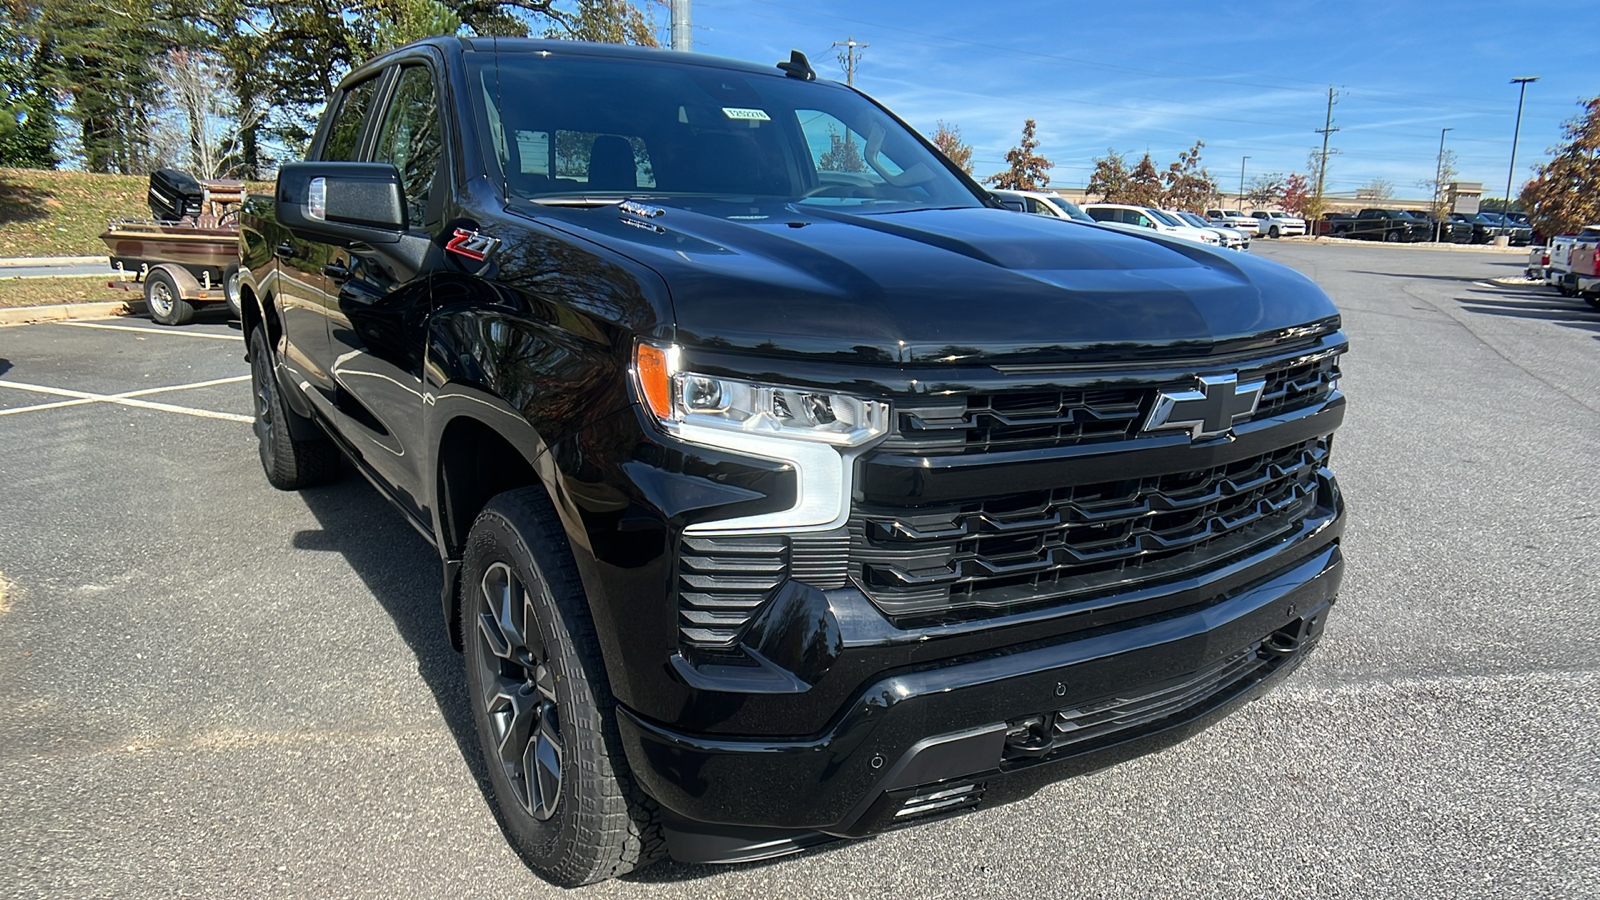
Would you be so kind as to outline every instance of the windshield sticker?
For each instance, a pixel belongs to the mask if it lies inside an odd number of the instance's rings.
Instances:
[[[771,121],[770,117],[764,110],[743,108],[722,108],[723,113],[730,119],[752,121]]]

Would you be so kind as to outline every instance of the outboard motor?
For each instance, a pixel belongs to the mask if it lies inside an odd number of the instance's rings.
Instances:
[[[205,195],[201,184],[194,178],[186,173],[171,169],[159,168],[150,174],[148,184],[148,203],[154,217],[159,220],[180,220],[186,217],[197,217],[202,213]]]

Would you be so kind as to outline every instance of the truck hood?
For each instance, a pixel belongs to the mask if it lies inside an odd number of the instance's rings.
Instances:
[[[892,364],[1035,364],[1133,356],[1203,356],[1222,346],[1330,319],[1338,313],[1322,289],[1288,267],[1177,238],[1125,232],[1084,223],[985,208],[943,209],[868,215],[787,205],[741,206],[737,218],[667,201],[650,201],[663,211],[649,218],[608,207],[525,206],[516,211],[624,253],[662,275],[670,291],[680,344],[728,350]]]

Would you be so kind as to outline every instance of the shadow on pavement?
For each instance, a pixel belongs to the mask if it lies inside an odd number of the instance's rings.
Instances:
[[[300,491],[300,495],[322,527],[317,531],[300,531],[291,541],[297,549],[340,553],[392,619],[399,634],[415,655],[417,671],[430,691],[486,803],[492,806],[489,784],[467,698],[461,655],[451,645],[440,607],[441,574],[437,551],[412,529],[400,513],[345,463],[343,479],[332,485]]]
[[[467,697],[461,654],[450,643],[440,607],[441,574],[436,550],[414,531],[397,510],[346,463],[344,477],[336,484],[299,492],[322,529],[299,531],[291,542],[296,549],[340,553],[394,622],[397,631],[414,654],[418,673],[430,691],[487,806],[492,809],[503,836],[506,830],[492,795]],[[730,867],[680,864],[667,859],[624,879],[639,883],[669,883],[696,880]],[[806,856],[843,846],[842,842],[803,851]],[[761,868],[779,860],[768,860],[739,865],[731,868]]]
[[[0,358],[0,375],[3,375],[12,368],[12,364],[8,359]]]
[[[1352,274],[1360,274],[1398,278],[1408,280],[1429,280],[1468,283],[1487,281],[1486,277],[1482,274],[1470,275],[1446,274],[1419,274],[1403,272],[1362,270],[1351,270]],[[1489,265],[1499,266],[1503,265],[1516,270],[1519,274],[1527,269],[1524,262],[1515,263],[1490,263]],[[1508,277],[1502,274],[1487,277]]]
[[[1478,314],[1547,321],[1594,334],[1600,340],[1600,311],[1582,299],[1562,297],[1549,288],[1507,286],[1494,289],[1475,290],[1455,299],[1464,310]]]

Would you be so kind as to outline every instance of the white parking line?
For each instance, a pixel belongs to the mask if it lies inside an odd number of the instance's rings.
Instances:
[[[174,336],[180,336],[233,341],[243,341],[243,337],[238,335],[216,334],[176,329],[157,329],[76,321],[62,321],[55,324],[77,327],[125,331]]]
[[[248,423],[255,421],[252,417],[187,407],[139,399],[148,395],[235,383],[248,380],[250,376],[242,375],[189,384],[145,389],[111,395],[99,394],[18,382],[0,379],[0,387],[8,388],[74,399],[12,409],[0,410],[0,416],[102,402],[221,420]]]

